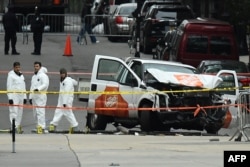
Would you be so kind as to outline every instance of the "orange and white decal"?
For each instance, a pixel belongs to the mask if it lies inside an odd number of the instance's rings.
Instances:
[[[97,115],[98,114],[101,114],[113,116],[122,117],[127,117],[129,116],[128,111],[128,104],[124,99],[119,93],[115,94],[103,93],[105,94],[101,94],[95,101],[95,108],[104,108],[100,110],[99,109],[95,111]],[[119,92],[119,87],[115,87],[107,86],[104,91],[105,92]],[[120,108],[124,108],[124,110],[120,110]],[[114,110],[117,108],[119,108],[119,110]]]
[[[169,72],[157,69],[147,69],[147,70],[150,74],[154,76],[155,79],[162,83],[170,84],[168,83],[170,83],[178,85],[182,85],[192,87],[208,88],[209,89],[215,88],[217,86],[223,81],[220,77],[216,76],[207,75],[201,74],[190,74],[173,72]]]
[[[197,87],[203,87],[203,84],[197,76],[191,75],[179,74],[175,74],[177,75],[174,75],[177,80],[178,80],[179,84],[184,85],[192,86]]]

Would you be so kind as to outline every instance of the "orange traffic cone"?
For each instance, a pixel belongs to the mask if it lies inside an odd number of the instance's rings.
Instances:
[[[71,40],[70,35],[67,35],[66,43],[65,46],[64,55],[62,56],[69,56],[69,57],[74,55],[72,55],[71,44]]]

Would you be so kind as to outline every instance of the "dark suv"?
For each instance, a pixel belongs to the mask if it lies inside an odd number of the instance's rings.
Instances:
[[[176,5],[180,5],[182,4],[180,0],[158,0],[156,1],[146,0],[143,4],[141,8],[141,9],[140,13],[141,17],[145,17],[145,16],[150,8],[151,6],[156,5],[172,5],[172,6]]]
[[[152,49],[156,47],[157,41],[158,39],[164,37],[165,33],[170,30],[170,23],[175,22],[177,27],[183,20],[193,18],[195,17],[193,12],[189,6],[185,5],[154,5],[152,6],[151,6],[141,24],[140,31],[140,45],[144,52],[145,53],[151,53]]]
[[[143,22],[145,18],[145,16],[149,10],[151,6],[156,5],[165,5],[174,7],[175,6],[179,6],[183,5],[181,0],[153,0],[155,1],[149,0],[145,0],[143,4],[140,11],[140,21],[141,19],[140,24],[141,22],[140,26],[142,27],[143,26]],[[135,30],[136,32],[136,23],[138,22],[134,21],[131,25],[130,23],[130,28],[131,40],[128,41],[130,46],[132,43],[132,47],[136,48],[135,47],[136,35]],[[141,48],[140,51],[142,50]],[[135,15],[134,17],[136,17]]]

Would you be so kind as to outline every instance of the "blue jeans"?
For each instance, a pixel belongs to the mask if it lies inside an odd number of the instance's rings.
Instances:
[[[91,34],[93,34],[91,25],[89,24],[87,24],[83,23],[82,26],[81,30],[79,34],[80,37],[83,38],[86,32],[88,33],[91,41],[92,43],[96,43],[96,37],[94,35],[89,35]]]

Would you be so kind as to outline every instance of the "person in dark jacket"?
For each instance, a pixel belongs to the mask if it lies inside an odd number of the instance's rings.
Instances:
[[[33,33],[34,48],[34,52],[30,53],[33,55],[40,55],[41,53],[42,37],[44,30],[44,25],[45,27],[43,19],[40,15],[39,10],[38,12],[38,8],[36,5],[35,10],[35,14],[34,18],[31,22],[31,30]]]
[[[85,0],[83,6],[81,14],[82,24],[82,28],[80,32],[78,37],[77,38],[77,42],[80,43],[82,39],[85,35],[86,30],[89,35],[90,39],[92,43],[99,43],[99,41],[97,41],[95,36],[93,35],[92,28],[92,22],[91,9],[93,5],[91,1],[89,0]]]
[[[8,7],[8,12],[4,14],[4,15],[2,19],[3,27],[4,25],[5,35],[4,39],[5,41],[5,48],[4,46],[5,55],[8,55],[9,49],[10,46],[9,45],[11,41],[12,52],[12,55],[17,55],[21,54],[16,51],[16,46],[17,38],[16,33],[18,29],[18,21],[16,16],[14,12],[12,7]]]

